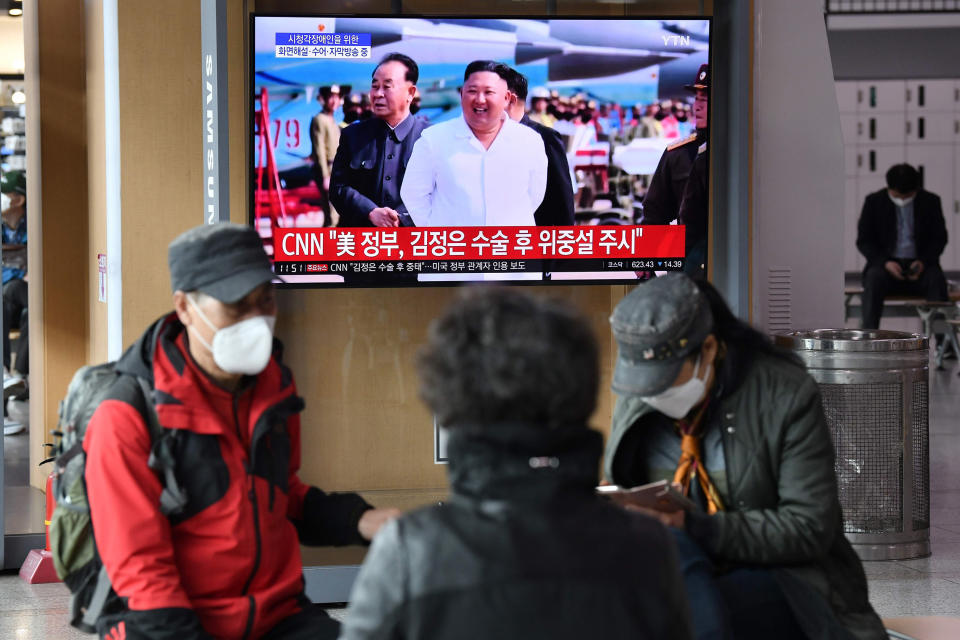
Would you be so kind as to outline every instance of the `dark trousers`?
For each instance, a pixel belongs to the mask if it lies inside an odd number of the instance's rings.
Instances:
[[[864,272],[862,302],[862,329],[878,329],[882,313],[885,296],[898,295],[923,297],[931,301],[947,301],[948,297],[946,280],[943,272],[939,265],[928,265],[917,280],[898,280],[888,273],[882,263],[868,267]],[[905,271],[912,261],[900,261]]]
[[[19,329],[21,333],[17,346],[16,359],[17,370],[24,374],[29,373],[27,317],[28,295],[28,284],[20,279],[12,279],[5,284],[2,289],[3,307],[3,364],[9,372],[11,363],[11,346],[9,335],[10,329]]]
[[[679,560],[690,607],[691,619],[695,640],[805,640],[806,636],[798,625],[786,598],[771,569],[746,567],[736,568],[721,574],[712,560],[702,548],[682,530],[671,528],[677,547]]]
[[[340,623],[332,619],[323,608],[317,605],[311,605],[306,607],[301,612],[285,619],[263,636],[260,640],[335,640],[339,635]]]
[[[144,612],[126,612],[107,618],[98,623],[99,636],[101,640],[211,640],[215,637],[201,628],[191,612],[184,609],[169,609]],[[258,640],[337,640],[341,624],[331,618],[322,607],[304,602],[304,607],[300,612],[281,621]],[[157,615],[158,612],[172,612],[166,617]]]
[[[324,181],[322,172],[319,165],[315,163],[312,168],[313,172],[314,181],[319,191],[321,200],[321,208],[324,213],[324,222],[323,226],[333,226],[332,207],[329,197],[329,191],[324,188]]]

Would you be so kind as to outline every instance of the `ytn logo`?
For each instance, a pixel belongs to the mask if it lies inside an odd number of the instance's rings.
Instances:
[[[664,46],[690,46],[690,36],[672,35],[674,36],[662,35]]]

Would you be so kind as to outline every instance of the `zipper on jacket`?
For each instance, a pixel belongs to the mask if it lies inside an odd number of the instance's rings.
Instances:
[[[249,602],[249,611],[247,624],[243,635],[243,639],[246,640],[251,637],[256,610],[256,605],[255,600],[252,596],[248,596]]]
[[[234,391],[232,402],[233,416],[237,434],[242,448],[245,448],[245,440],[242,433],[241,426],[239,422],[239,398],[238,394]]]
[[[254,565],[242,591],[242,595],[246,595],[258,570],[261,561],[262,543],[260,525],[258,513],[258,503],[255,485],[255,478],[248,468],[248,477],[250,481],[250,487],[248,495],[253,509],[253,517],[256,547]]]
[[[249,456],[246,465],[247,476],[249,483],[248,497],[251,502],[256,546],[254,565],[242,591],[242,595],[247,595],[253,580],[258,571],[262,553],[262,541],[258,511],[258,503],[253,472]],[[242,447],[246,448],[242,435],[238,412],[238,398],[235,394],[233,401],[233,410],[235,423]],[[249,596],[251,600],[251,612],[248,621],[248,633],[245,638],[249,636],[249,630],[252,626],[255,609],[253,598]]]

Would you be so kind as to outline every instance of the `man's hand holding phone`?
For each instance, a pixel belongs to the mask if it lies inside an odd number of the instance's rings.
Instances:
[[[894,278],[901,281],[905,279],[904,273],[900,263],[894,260],[888,260],[884,266],[887,272]]]
[[[908,279],[913,281],[918,280],[924,271],[924,267],[923,263],[919,260],[914,260],[909,266],[908,271],[906,275]]]

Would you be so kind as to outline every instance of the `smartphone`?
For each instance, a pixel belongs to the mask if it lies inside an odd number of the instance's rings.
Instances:
[[[633,505],[665,512],[672,512],[680,510],[698,511],[697,505],[677,490],[666,479],[652,483],[630,488],[626,488],[615,485],[597,486],[596,491],[598,495],[606,496],[621,506]]]

